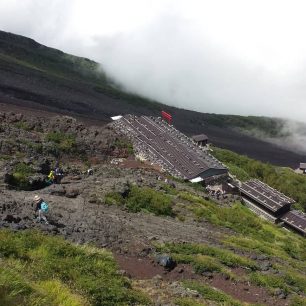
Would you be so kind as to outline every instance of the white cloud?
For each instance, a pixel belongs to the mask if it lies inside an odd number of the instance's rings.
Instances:
[[[306,115],[305,67],[306,55],[306,42],[303,38],[306,21],[303,15],[306,5],[303,1],[271,1],[219,0],[212,1],[188,0],[132,0],[128,1],[120,0],[109,1],[81,0],[0,0],[0,29],[32,37],[42,43],[76,54],[92,58],[102,63],[105,70],[131,91],[177,106],[207,112],[280,116],[303,120]]]

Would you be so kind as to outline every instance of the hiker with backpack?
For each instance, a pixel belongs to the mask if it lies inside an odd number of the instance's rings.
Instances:
[[[36,205],[35,209],[35,213],[39,212],[38,213],[37,221],[40,222],[43,220],[46,223],[44,224],[48,224],[48,223],[47,219],[45,215],[48,211],[48,205],[42,198],[37,195],[35,195],[34,200],[35,205]]]

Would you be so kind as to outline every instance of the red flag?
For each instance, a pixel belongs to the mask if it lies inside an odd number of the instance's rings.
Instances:
[[[161,114],[162,114],[162,118],[168,121],[169,124],[171,124],[172,116],[168,113],[164,111],[162,111]]]

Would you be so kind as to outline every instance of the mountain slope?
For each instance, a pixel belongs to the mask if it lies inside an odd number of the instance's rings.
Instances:
[[[278,131],[279,120],[259,117],[248,117],[207,114],[170,107],[123,91],[110,80],[100,68],[98,64],[90,60],[66,54],[58,50],[46,47],[28,38],[0,31],[0,102],[8,107],[14,105],[60,113],[79,115],[104,122],[109,122],[110,116],[129,113],[152,115],[159,115],[161,109],[168,111],[173,114],[175,127],[189,135],[193,134],[206,133],[214,144],[257,159],[278,165],[296,167],[303,159],[303,155],[294,153],[240,132],[242,127],[247,129],[251,126],[260,130],[269,131],[268,136],[275,135],[275,131]]]
[[[202,186],[177,180],[162,173],[148,164],[133,160],[128,140],[119,136],[108,126],[89,126],[69,116],[42,116],[8,112],[0,114],[0,260],[0,305],[76,305],[219,305],[245,306],[250,305],[304,305],[306,290],[306,242],[305,238],[261,219],[242,204],[238,195],[228,194],[221,198],[207,193]],[[233,175],[245,174],[256,177],[261,174],[270,181],[270,173],[281,170],[268,165],[246,159],[233,153],[215,149],[215,153],[229,166]],[[305,197],[294,191],[304,191],[306,178],[292,172],[286,195],[291,189],[301,205],[305,206]],[[33,201],[35,195],[42,197],[49,205],[48,224],[38,222]],[[60,184],[49,185],[45,179],[58,159],[65,175]],[[170,255],[178,265],[164,269],[159,258]],[[89,167],[93,169],[91,176],[86,174]]]

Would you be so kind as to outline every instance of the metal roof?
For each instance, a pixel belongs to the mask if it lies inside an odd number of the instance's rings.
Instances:
[[[116,122],[120,124],[119,129],[126,135],[130,137],[132,141],[136,142],[142,152],[155,157],[151,161],[161,165],[167,170],[172,170],[172,173],[176,173],[181,177],[189,180],[197,177],[202,173],[209,169],[217,169],[227,173],[227,170],[219,161],[209,154],[198,147],[191,139],[163,121],[159,118],[143,116],[139,117],[127,115],[116,121]]]
[[[290,226],[291,226],[297,230],[298,230],[306,234],[306,214],[302,212],[296,210],[292,210],[283,215],[281,219],[281,220]]]
[[[248,196],[265,207],[274,212],[278,211],[280,209],[284,206],[289,205],[295,203],[294,200],[286,196],[280,192],[274,189],[268,185],[256,179],[255,179],[244,182],[240,188],[240,191]]]
[[[300,167],[299,168],[303,170],[306,169],[306,163],[300,163]]]
[[[197,142],[208,140],[208,136],[204,134],[199,134],[201,135],[196,135],[192,136],[192,139]]]

